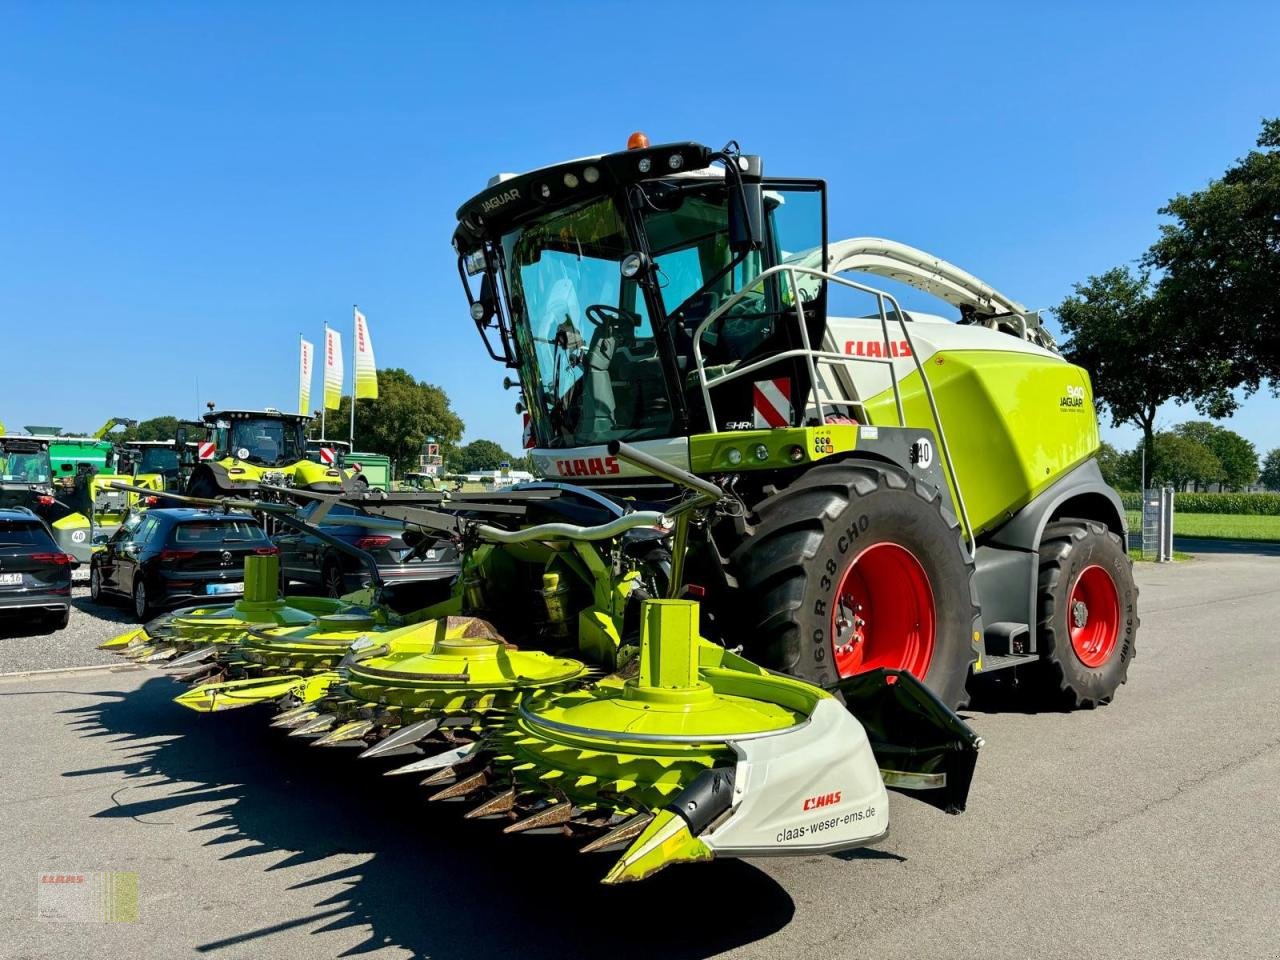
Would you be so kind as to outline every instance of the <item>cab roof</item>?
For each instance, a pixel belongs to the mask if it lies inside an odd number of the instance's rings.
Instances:
[[[464,203],[457,211],[458,225],[452,243],[459,254],[466,254],[480,247],[485,237],[491,237],[548,209],[556,209],[611,194],[622,184],[661,179],[708,167],[715,156],[711,149],[695,142],[687,141],[626,150],[547,166],[523,174],[497,177],[488,187]]]
[[[247,410],[243,409],[217,410],[204,414],[202,419],[207,423],[213,423],[218,420],[227,419],[268,418],[301,421],[309,421],[313,419],[310,415],[287,413],[270,408],[259,410]]]

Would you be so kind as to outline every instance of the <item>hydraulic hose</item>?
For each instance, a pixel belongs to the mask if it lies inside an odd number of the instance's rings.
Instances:
[[[561,539],[587,541],[610,539],[628,530],[643,527],[666,527],[670,522],[663,513],[656,511],[638,511],[597,526],[583,526],[566,523],[548,523],[511,531],[484,524],[477,525],[474,529],[481,539],[494,543],[513,544],[535,541]]]

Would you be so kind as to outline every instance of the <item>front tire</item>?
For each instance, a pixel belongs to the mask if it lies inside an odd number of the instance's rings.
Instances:
[[[91,601],[95,603],[102,603],[104,599],[102,591],[101,576],[100,568],[96,566],[92,566],[90,572],[89,592]]]
[[[135,582],[133,590],[133,604],[135,617],[139,623],[146,623],[151,617],[153,608],[146,589],[145,582],[140,579]]]
[[[751,655],[762,663],[829,689],[844,678],[880,668],[909,670],[951,708],[963,704],[970,667],[977,655],[972,642],[978,621],[973,565],[960,534],[959,525],[936,490],[895,467],[875,463],[847,462],[815,466],[795,483],[758,505],[755,526],[730,558],[739,581],[740,630]]]
[[[1127,670],[1135,652],[1135,641],[1139,620],[1137,613],[1137,588],[1132,575],[1132,563],[1119,536],[1100,523],[1084,520],[1064,520],[1047,525],[1041,540],[1038,603],[1038,641],[1051,692],[1061,697],[1067,706],[1089,708],[1110,702],[1119,686],[1127,681]]]

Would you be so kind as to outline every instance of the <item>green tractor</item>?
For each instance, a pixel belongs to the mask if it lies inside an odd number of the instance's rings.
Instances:
[[[44,437],[0,435],[0,508],[25,507],[47,518],[49,510],[55,503],[52,469],[48,442]]]
[[[653,146],[637,135],[627,150],[497,178],[460,208],[453,243],[473,318],[492,357],[516,371],[540,472],[614,498],[667,506],[679,489],[653,478],[663,464],[713,480],[732,498],[688,531],[687,590],[702,599],[702,629],[760,664],[827,687],[880,668],[909,671],[951,707],[964,702],[972,678],[1012,671],[1047,700],[1087,707],[1108,702],[1126,677],[1139,622],[1121,502],[1097,467],[1098,429],[1088,373],[1062,359],[1038,315],[952,264],[899,243],[873,238],[829,242],[824,180],[765,177],[761,158],[687,142]],[[902,309],[894,296],[849,275],[888,278],[937,297],[959,311],[958,321]],[[633,445],[656,465],[647,471],[616,455],[619,441]]]
[[[120,523],[116,508],[121,495],[109,489],[111,481],[121,479],[117,472],[117,447],[107,436],[117,426],[132,427],[136,420],[116,417],[109,420],[91,436],[65,435],[56,427],[28,427],[29,435],[3,436],[4,449],[18,452],[33,444],[40,449],[26,451],[23,470],[45,478],[27,489],[28,505],[48,522],[60,548],[81,562],[89,562],[94,537],[110,532]],[[13,499],[20,484],[4,480],[7,499]]]
[[[289,488],[313,492],[341,492],[345,482],[362,486],[359,478],[336,464],[316,462],[310,458],[305,430],[311,417],[268,408],[264,410],[214,410],[211,405],[203,419],[208,438],[197,443],[197,461],[192,469],[184,492],[190,496],[212,498],[229,496],[267,499],[265,487]],[[186,427],[180,427],[179,446],[186,443]]]

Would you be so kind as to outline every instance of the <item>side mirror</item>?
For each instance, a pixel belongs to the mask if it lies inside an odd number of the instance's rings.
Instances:
[[[175,444],[179,451],[185,448],[188,437],[188,432],[185,426],[178,426],[175,431]]]
[[[764,211],[762,179],[763,165],[760,157],[743,155],[729,161],[738,164],[738,178],[725,177],[730,190],[728,206],[728,230],[731,249],[738,253],[748,250],[761,249],[764,245]],[[740,180],[739,189],[733,189],[735,179]]]
[[[109,542],[110,538],[108,534],[98,534],[93,537],[91,543],[96,546],[99,545],[104,545]]]
[[[760,184],[745,183],[740,191],[731,189],[728,207],[728,230],[731,249],[736,252],[759,249],[764,246],[763,227],[763,192]]]

